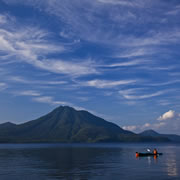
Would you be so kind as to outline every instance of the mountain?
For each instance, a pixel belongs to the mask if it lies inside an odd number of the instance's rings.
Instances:
[[[59,142],[108,142],[119,141],[120,137],[123,139],[123,136],[133,135],[134,133],[124,130],[118,126],[114,124],[103,119],[93,115],[86,111],[77,111],[70,107],[65,106],[61,106],[46,115],[34,120],[18,125],[13,124],[8,122],[0,125],[0,142]]]
[[[151,130],[147,130],[140,133],[141,136],[148,136],[157,137],[161,135],[155,131],[150,129]]]
[[[0,127],[0,142],[11,142],[15,143],[34,142],[66,142],[64,143],[71,142],[144,142],[148,141],[153,142],[161,141],[166,142],[170,140],[165,137],[157,137],[153,136],[139,135],[129,131],[124,130],[115,124],[107,121],[92,114],[84,110],[78,111],[71,107],[65,106],[60,106],[51,112],[46,115],[34,120],[21,124],[17,125],[9,122],[1,124]]]
[[[179,144],[180,140],[180,136],[179,135],[171,134],[160,134],[153,130],[145,130],[147,131],[143,131],[143,132],[139,134],[140,136],[149,137],[149,136],[159,138],[166,138],[170,140],[168,141],[174,142],[178,142]]]

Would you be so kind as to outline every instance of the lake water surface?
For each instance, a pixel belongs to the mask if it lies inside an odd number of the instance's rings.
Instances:
[[[54,180],[58,179],[73,180],[85,179],[92,180],[144,180],[180,180],[180,145],[176,144],[103,144],[0,144],[0,180],[43,180],[50,179]],[[157,148],[159,152],[163,152],[164,154],[156,159],[153,157],[149,157],[135,158],[135,152],[145,152],[147,148]]]

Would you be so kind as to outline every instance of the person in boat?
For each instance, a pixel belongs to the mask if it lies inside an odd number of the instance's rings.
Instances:
[[[137,151],[136,153],[136,157],[139,157],[139,153]]]
[[[156,149],[154,149],[153,152],[154,155],[157,155],[158,153]]]

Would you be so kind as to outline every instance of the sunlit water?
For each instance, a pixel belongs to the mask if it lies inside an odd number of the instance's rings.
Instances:
[[[180,145],[170,144],[93,144],[23,144],[0,144],[0,180],[43,180],[50,179],[55,180],[57,179],[74,180],[78,179],[87,180],[129,180],[180,180]],[[165,153],[156,159],[153,157],[149,157],[135,158],[135,151],[143,152],[148,148],[157,148],[159,151]]]

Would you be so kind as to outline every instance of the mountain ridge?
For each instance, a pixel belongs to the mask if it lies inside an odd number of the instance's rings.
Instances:
[[[180,136],[175,134],[162,134],[158,133],[155,131],[151,129],[147,130],[146,130],[140,133],[138,134],[142,136],[143,136],[147,137],[145,136],[158,137],[162,137],[167,138],[172,142],[176,142],[180,143]]]
[[[138,134],[145,136],[157,136],[161,135],[157,132],[151,129],[147,129],[149,130],[146,130]]]
[[[67,106],[59,106],[47,114],[36,119],[20,124],[14,124],[9,122],[0,124],[0,142],[11,142],[15,143],[34,142],[60,142],[64,143],[79,142],[93,143],[100,142],[169,142],[168,138],[164,136],[151,136],[136,134],[130,131],[126,131],[117,125],[111,122],[109,122],[84,110],[80,110],[78,111],[71,107]]]
[[[117,141],[119,134],[134,134],[124,130],[115,124],[93,115],[86,111],[78,111],[71,107],[65,106],[60,106],[49,113],[37,119],[26,122],[21,124],[15,125],[9,123],[1,124],[0,127],[1,130],[0,135],[0,140],[2,140],[5,134],[6,135],[5,139],[9,139],[9,141],[20,141],[31,142],[29,141],[48,142],[88,142],[111,141]],[[9,126],[6,125],[9,124]]]

